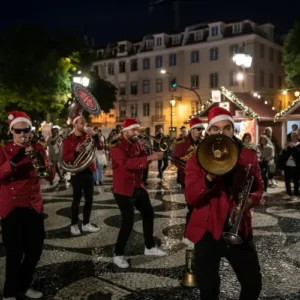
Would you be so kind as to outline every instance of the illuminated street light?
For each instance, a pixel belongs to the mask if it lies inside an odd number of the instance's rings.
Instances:
[[[88,87],[89,85],[90,80],[89,79],[88,77],[84,77],[78,76],[80,77],[73,77],[73,82],[76,83],[80,84],[85,87]]]
[[[299,97],[300,96],[300,92],[298,91],[297,91],[294,93],[295,97]]]
[[[239,66],[243,68],[250,68],[252,64],[252,56],[248,54],[240,53],[238,53],[234,55],[232,59],[233,59],[234,63],[238,66]]]
[[[240,73],[237,74],[236,79],[239,81],[243,81],[244,79],[244,74],[240,72]]]
[[[176,101],[177,100],[174,99],[170,100],[170,103],[173,108],[176,104]]]
[[[163,69],[159,72],[162,74],[166,74],[167,72],[167,71]]]

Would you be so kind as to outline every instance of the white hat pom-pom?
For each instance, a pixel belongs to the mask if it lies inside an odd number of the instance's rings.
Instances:
[[[14,117],[11,113],[8,117],[9,120],[13,120],[14,118]]]

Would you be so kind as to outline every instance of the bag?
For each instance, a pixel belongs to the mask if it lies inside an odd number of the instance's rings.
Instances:
[[[96,157],[98,164],[103,165],[107,165],[107,161],[106,156],[104,152],[104,150],[96,150]]]
[[[273,174],[276,172],[276,166],[274,160],[273,160],[269,162],[269,171],[272,175]]]

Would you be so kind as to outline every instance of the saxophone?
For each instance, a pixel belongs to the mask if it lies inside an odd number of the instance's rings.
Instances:
[[[43,179],[48,176],[50,175],[49,168],[45,166],[45,162],[43,157],[39,152],[32,148],[32,149],[27,155],[27,156],[30,160],[31,161],[36,173],[39,178],[39,179]],[[26,141],[25,137],[21,139],[25,142],[24,143],[25,147],[29,147],[34,145],[33,144],[32,141],[28,139]]]

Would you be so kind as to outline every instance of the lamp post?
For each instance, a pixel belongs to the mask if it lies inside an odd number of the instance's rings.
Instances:
[[[252,56],[249,54],[243,53],[244,51],[244,46],[242,51],[240,53],[236,53],[232,58],[233,62],[239,67],[242,68],[243,71],[238,73],[236,77],[237,80],[242,82],[243,84],[243,92],[245,92],[245,69],[247,69],[251,67],[252,63]]]
[[[171,122],[169,132],[170,137],[173,137],[173,131],[174,133],[173,128],[173,108],[175,107],[176,103],[176,99],[171,98],[173,99],[170,100],[171,112]]]
[[[174,82],[173,84],[172,82],[172,87],[177,87],[185,89],[191,91],[195,93],[200,103],[200,105],[202,105],[202,101],[200,96],[196,90],[195,89],[180,85],[176,82]],[[166,71],[165,69],[161,69],[160,73],[164,75],[164,74],[168,74],[172,80],[172,75],[171,73]]]

